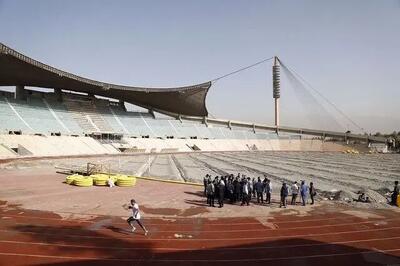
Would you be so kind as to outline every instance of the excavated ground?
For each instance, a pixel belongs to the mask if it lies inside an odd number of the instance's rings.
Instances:
[[[366,208],[372,207],[377,208],[386,207],[388,193],[392,188],[395,180],[400,180],[400,154],[344,154],[337,152],[270,152],[220,152],[210,153],[164,154],[101,157],[97,158],[81,158],[23,161],[18,161],[0,164],[0,169],[25,169],[54,167],[79,168],[85,169],[87,162],[102,164],[106,171],[117,172],[140,176],[147,176],[173,180],[197,182],[201,184],[203,178],[207,173],[213,176],[242,173],[253,178],[262,177],[266,175],[271,179],[276,192],[284,180],[289,183],[302,180],[315,183],[320,199],[331,200],[339,200],[351,205]],[[368,204],[360,204],[352,201],[360,191],[366,192],[372,202]]]

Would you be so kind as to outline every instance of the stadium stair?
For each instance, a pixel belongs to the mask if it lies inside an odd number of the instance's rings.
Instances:
[[[73,117],[83,130],[88,133],[95,132],[114,132],[110,125],[105,121],[101,115],[97,110],[95,105],[88,101],[76,100],[68,99],[64,101],[68,110],[71,112]]]

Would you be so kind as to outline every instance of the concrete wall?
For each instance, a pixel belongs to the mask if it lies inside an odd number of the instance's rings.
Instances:
[[[16,135],[0,135],[0,145],[9,149],[13,148],[17,148],[21,150],[21,154],[17,157],[26,156],[53,156],[76,155],[108,154],[119,153],[115,148],[105,146],[93,139],[88,137],[53,136]],[[5,158],[10,154],[5,152],[1,148],[0,158]]]
[[[123,145],[130,147],[132,152],[136,150],[149,153],[174,152],[189,152],[193,151],[191,147],[195,146],[202,151],[246,151],[250,150],[271,151],[341,151],[349,148],[345,146],[329,142],[323,142],[319,140],[303,139],[305,140],[273,139],[268,140],[264,139],[245,140],[241,139],[214,139],[210,140],[202,139],[159,139],[129,138],[124,140],[128,143]],[[81,155],[112,154],[118,154],[119,150],[110,144],[103,144],[89,137],[53,136],[17,135],[0,135],[0,159],[18,157],[60,156]],[[13,152],[11,148],[19,148],[18,154]]]
[[[17,157],[17,154],[14,152],[9,148],[1,144],[0,145],[0,158],[13,158]]]
[[[302,140],[284,140],[280,139],[262,140],[257,139],[253,140],[231,139],[214,139],[210,140],[200,139],[167,139],[163,140],[159,139],[153,139],[131,138],[125,140],[132,146],[139,150],[143,150],[146,152],[157,152],[170,151],[172,150],[180,152],[190,152],[193,150],[189,147],[197,146],[202,151],[246,151],[254,148],[261,151],[342,151],[349,148],[340,144],[328,142],[323,142],[319,140],[306,139]]]

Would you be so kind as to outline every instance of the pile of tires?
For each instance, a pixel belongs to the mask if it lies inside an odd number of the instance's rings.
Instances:
[[[84,187],[88,187],[93,186],[93,178],[89,177],[81,176],[82,177],[78,177],[74,179],[73,184],[76,186]]]
[[[136,178],[131,176],[123,175],[117,175],[115,176],[117,179],[117,183],[116,181],[117,186],[126,187],[134,186],[136,182]]]

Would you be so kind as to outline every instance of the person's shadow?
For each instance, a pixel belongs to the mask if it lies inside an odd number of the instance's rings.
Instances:
[[[124,229],[113,226],[106,226],[108,227],[104,227],[114,232],[127,235],[131,234],[126,230],[128,229]]]
[[[188,191],[183,192],[186,194],[193,195],[206,198],[205,194],[204,196],[204,191],[198,191],[194,192]]]

